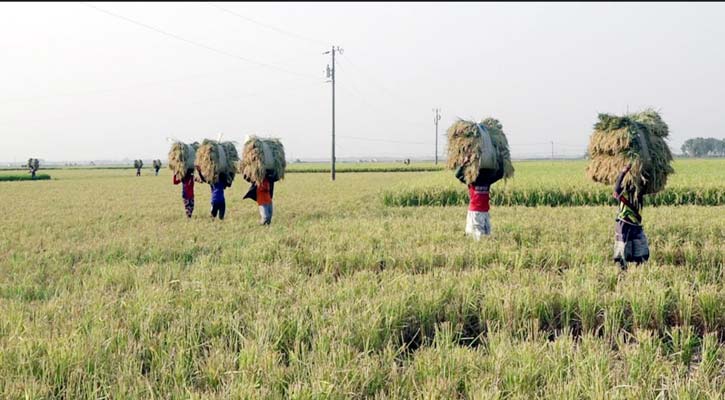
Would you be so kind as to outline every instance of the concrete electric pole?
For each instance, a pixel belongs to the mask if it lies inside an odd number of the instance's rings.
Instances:
[[[331,54],[331,65],[328,65],[326,74],[329,81],[332,85],[332,137],[331,160],[331,180],[334,181],[335,179],[335,161],[336,163],[335,154],[335,56],[336,52],[342,54],[344,50],[338,46],[332,46],[331,50],[323,53],[324,54]]]

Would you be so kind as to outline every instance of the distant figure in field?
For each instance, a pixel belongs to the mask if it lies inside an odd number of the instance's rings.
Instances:
[[[188,169],[185,175],[181,180],[177,179],[176,175],[173,175],[173,184],[177,185],[182,182],[182,197],[186,214],[188,218],[191,218],[193,213],[194,207],[194,184],[195,178],[193,169]]]
[[[160,160],[155,160],[153,165],[155,172],[155,176],[158,176],[159,171],[161,167],[161,163]]]
[[[36,159],[30,158],[28,162],[29,173],[31,174],[31,179],[36,179],[36,173],[39,168],[39,163],[38,159]]]
[[[503,160],[500,160],[499,166],[496,170],[488,169],[481,169],[476,179],[473,183],[468,185],[470,199],[466,222],[465,233],[472,236],[479,241],[481,236],[489,236],[491,233],[491,225],[489,213],[490,205],[489,203],[490,197],[489,193],[491,185],[501,179],[504,175]],[[457,168],[455,172],[455,177],[465,184],[465,165],[471,160],[467,157],[463,165]]]
[[[136,171],[136,176],[141,176],[141,169],[143,165],[143,164],[142,160],[134,160],[134,167],[136,168],[137,172]]]
[[[225,200],[224,191],[226,188],[231,186],[228,182],[226,173],[220,173],[216,183],[212,184],[208,182],[197,167],[197,172],[199,173],[201,181],[209,183],[211,190],[211,218],[216,218],[218,214],[219,220],[223,220],[225,215]]]
[[[643,194],[636,195],[632,189],[624,190],[622,183],[624,178],[631,168],[633,164],[629,163],[620,173],[615,183],[613,195],[619,202],[619,211],[616,218],[615,232],[614,261],[619,264],[621,270],[627,270],[627,262],[634,262],[638,265],[649,259],[649,250],[647,237],[645,235],[642,226],[642,219],[640,212],[643,202]]]
[[[269,169],[267,175],[259,186],[254,183],[253,182],[248,191],[243,198],[244,199],[248,198],[256,201],[258,205],[260,214],[260,225],[270,225],[271,223],[273,211],[273,202],[272,202],[274,190],[274,182],[277,180],[273,174],[275,174]]]

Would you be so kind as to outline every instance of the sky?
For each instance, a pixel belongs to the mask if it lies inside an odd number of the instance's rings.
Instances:
[[[555,156],[582,155],[599,112],[620,114],[650,107],[658,109],[670,127],[670,146],[678,154],[685,139],[698,136],[725,137],[725,4],[719,3],[157,3],[0,3],[0,162],[14,162],[33,157],[51,161],[73,161],[166,158],[170,138],[188,141],[219,138],[241,142],[249,134],[282,138],[288,159],[329,159],[331,148],[331,85],[324,76],[332,44],[344,49],[336,59],[336,152],[338,158],[434,157],[436,137],[433,108],[441,108],[438,153],[445,154],[445,131],[458,117],[481,119],[491,116],[501,120],[514,157],[550,156],[553,144]]]

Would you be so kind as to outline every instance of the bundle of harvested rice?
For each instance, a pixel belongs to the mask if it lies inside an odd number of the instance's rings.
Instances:
[[[587,176],[596,182],[612,185],[623,168],[631,162],[633,167],[623,180],[623,186],[628,190],[632,190],[639,194],[654,194],[665,188],[668,175],[675,173],[671,165],[673,157],[665,140],[669,132],[668,126],[656,111],[649,109],[642,112],[621,117],[607,114],[599,114],[599,120],[594,126],[595,130],[590,138],[588,150],[591,159],[587,169]]]
[[[134,168],[138,169],[142,168],[143,164],[142,160],[138,159],[134,160]]]
[[[513,177],[514,171],[510,158],[508,143],[499,121],[493,118],[488,118],[479,123],[459,119],[447,130],[448,144],[448,154],[447,167],[452,170],[464,165],[465,178],[467,183],[473,183],[478,176],[481,169],[494,169],[503,168],[503,174],[505,179]]]
[[[275,138],[261,138],[253,135],[246,138],[244,144],[242,158],[237,166],[238,172],[242,174],[246,181],[260,184],[268,174],[279,180],[284,178],[286,163],[284,148],[280,140]]]
[[[181,180],[188,171],[193,171],[195,162],[196,152],[199,146],[198,142],[187,144],[176,140],[172,145],[168,155],[168,165],[177,179]]]
[[[33,168],[34,170],[38,170],[39,169],[39,165],[40,165],[39,161],[36,157],[34,160],[33,158]]]
[[[217,182],[221,173],[226,174],[228,184],[231,185],[236,173],[235,166],[239,159],[238,153],[235,146],[232,142],[221,142],[209,139],[205,139],[199,147],[196,153],[195,163],[199,168],[202,174],[207,181],[213,184]]]
[[[152,160],[152,165],[154,169],[162,168],[161,167],[162,165],[161,160],[157,159],[153,159],[155,160]]]
[[[511,161],[508,141],[503,131],[502,124],[497,119],[488,117],[480,123],[486,128],[490,135],[492,143],[498,158],[503,160],[503,175],[506,180],[514,176],[514,168]]]

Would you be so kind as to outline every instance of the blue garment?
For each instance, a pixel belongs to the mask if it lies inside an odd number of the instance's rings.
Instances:
[[[211,194],[211,204],[220,204],[225,202],[224,191],[227,185],[220,178],[215,185],[210,185],[212,189]]]

